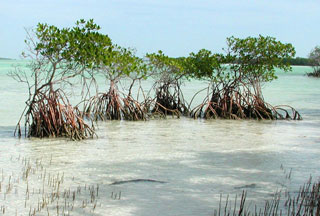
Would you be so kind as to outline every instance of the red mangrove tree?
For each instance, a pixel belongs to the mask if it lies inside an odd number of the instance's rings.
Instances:
[[[149,65],[151,69],[149,76],[153,79],[154,83],[152,90],[155,94],[155,97],[152,97],[149,101],[149,109],[153,115],[164,116],[169,115],[173,115],[177,116],[184,115],[188,114],[189,110],[188,109],[181,90],[181,85],[183,81],[184,77],[184,69],[183,65],[184,61],[184,58],[171,58],[167,56],[161,51],[157,52],[159,53],[147,54],[146,57]]]
[[[283,59],[292,57],[296,54],[292,44],[284,44],[272,37],[264,37],[260,35],[259,37],[249,37],[242,39],[233,37],[227,38],[227,47],[224,54],[213,54],[209,51],[205,50],[200,50],[197,54],[191,53],[187,60],[188,64],[187,66],[188,76],[209,81],[209,93],[202,104],[195,107],[191,113],[192,117],[239,119],[302,119],[297,111],[291,107],[287,106],[272,106],[264,101],[261,85],[266,82],[269,82],[277,78],[275,72],[277,68],[286,71],[290,71],[291,67],[288,63],[284,63]]]
[[[123,48],[117,45],[112,45],[110,48],[102,50],[105,54],[105,59],[96,68],[98,74],[103,76],[107,86],[109,86],[107,92],[98,93],[89,100],[85,107],[85,112],[92,115],[95,120],[146,120],[148,116],[148,112],[143,104],[138,101],[140,100],[133,98],[132,89],[136,81],[145,78],[146,66],[143,60],[135,56],[134,50],[126,48]],[[120,87],[123,82],[129,82],[130,84],[127,91],[124,91],[125,86],[124,85],[121,92]]]
[[[68,137],[74,140],[80,140],[94,135],[93,124],[91,127],[84,121],[78,108],[71,105],[67,97],[65,91],[60,87],[66,84],[71,85],[74,77],[83,77],[85,71],[93,68],[96,64],[100,62],[104,53],[100,52],[99,47],[105,47],[109,46],[111,41],[103,38],[97,33],[100,27],[92,22],[94,20],[85,21],[80,19],[73,28],[59,28],[55,26],[46,24],[39,24],[35,30],[27,31],[27,38],[25,42],[27,46],[27,52],[23,53],[23,57],[28,60],[29,64],[30,73],[17,69],[11,75],[19,81],[27,83],[29,92],[29,97],[26,102],[26,107],[17,125],[15,133],[21,136],[21,127],[22,117],[25,116],[25,133],[27,137]]]

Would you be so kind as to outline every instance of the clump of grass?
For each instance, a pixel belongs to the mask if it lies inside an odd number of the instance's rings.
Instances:
[[[280,193],[276,194],[273,200],[266,201],[265,205],[261,209],[256,206],[252,210],[246,202],[247,198],[247,192],[243,191],[241,197],[238,207],[237,204],[237,196],[235,199],[233,206],[229,200],[229,197],[227,197],[226,202],[224,206],[222,206],[222,197],[220,197],[220,201],[218,210],[216,210],[214,214],[215,216],[220,215],[227,216],[231,215],[236,216],[261,216],[259,215],[268,216],[279,216],[283,215],[294,216],[312,216],[320,214],[320,181],[312,183],[311,178],[305,183],[293,197],[290,193],[286,193],[286,198],[282,200]]]
[[[100,185],[87,185],[89,184],[80,185],[72,178],[71,185],[69,177],[66,177],[64,172],[53,172],[50,167],[52,164],[52,158],[48,161],[44,161],[40,159],[33,160],[32,158],[20,157],[14,158],[12,156],[10,161],[21,165],[21,172],[17,172],[10,174],[6,174],[3,170],[1,171],[0,186],[0,193],[1,197],[0,212],[1,215],[29,215],[33,216],[38,215],[72,215],[76,212],[82,211],[84,215],[93,214],[96,209],[101,206],[100,200],[103,194],[100,190]],[[16,201],[17,197],[16,196],[23,199],[23,202],[16,202],[21,204],[19,205],[12,205],[13,201]],[[108,195],[104,198],[109,198]]]

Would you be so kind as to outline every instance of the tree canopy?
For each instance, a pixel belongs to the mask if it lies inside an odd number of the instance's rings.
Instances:
[[[231,37],[227,38],[227,61],[232,63],[231,70],[236,71],[240,76],[244,76],[248,79],[254,78],[254,79],[258,78],[261,81],[270,81],[276,78],[275,72],[275,68],[281,69],[285,71],[290,71],[291,69],[290,64],[283,61],[283,59],[288,58],[294,57],[295,53],[295,50],[291,43],[285,44],[279,41],[272,37],[259,35],[259,37],[249,37],[242,39]]]
[[[200,79],[209,79],[218,81],[222,79],[228,80],[231,79],[242,79],[242,81],[250,79],[258,79],[263,82],[272,80],[276,78],[275,71],[275,67],[288,72],[291,68],[289,63],[283,61],[287,58],[292,58],[295,54],[294,47],[290,44],[284,44],[272,37],[265,37],[260,35],[259,37],[248,37],[243,39],[232,37],[227,38],[227,48],[224,49],[225,53],[215,53],[215,54],[208,50],[202,49],[197,53],[190,53],[186,61],[186,69],[188,76]]]

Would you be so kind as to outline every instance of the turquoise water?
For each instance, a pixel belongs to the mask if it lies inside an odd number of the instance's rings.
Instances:
[[[62,139],[20,139],[13,137],[13,130],[23,108],[27,96],[26,86],[13,80],[6,75],[15,61],[0,61],[0,169],[4,175],[0,180],[3,186],[8,184],[8,178],[12,175],[14,189],[7,193],[3,189],[0,193],[0,205],[5,206],[8,215],[20,214],[24,215],[37,205],[42,193],[33,193],[26,202],[25,193],[27,187],[36,191],[42,190],[43,186],[35,169],[27,183],[18,177],[23,167],[20,158],[27,158],[31,160],[41,160],[46,172],[64,174],[64,181],[60,190],[99,184],[100,192],[95,210],[91,204],[84,208],[80,207],[70,212],[71,215],[212,215],[219,204],[220,194],[233,196],[241,194],[243,189],[248,189],[248,201],[260,205],[277,191],[295,191],[312,175],[315,179],[320,176],[319,164],[320,160],[320,99],[320,80],[305,76],[305,72],[312,71],[310,67],[293,67],[293,72],[289,73],[278,72],[279,79],[265,85],[263,91],[266,101],[274,105],[285,104],[295,107],[303,117],[303,121],[259,121],[243,120],[239,121],[225,120],[194,120],[189,118],[157,120],[142,122],[111,121],[101,122],[97,125],[98,139],[75,142]],[[191,98],[196,91],[206,86],[206,83],[195,81],[185,84],[183,88],[186,98]],[[167,183],[143,182],[111,185],[115,181],[126,181],[136,179],[153,179]],[[79,207],[84,200],[90,198],[83,193],[75,200]],[[56,202],[47,207],[51,214],[56,213]],[[48,215],[43,209],[38,215]],[[46,194],[53,188],[46,186]],[[145,86],[152,86],[150,82],[146,81]],[[121,192],[121,199],[114,197]],[[64,200],[60,200],[60,205],[63,206]]]

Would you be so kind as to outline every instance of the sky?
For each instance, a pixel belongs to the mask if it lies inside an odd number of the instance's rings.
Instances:
[[[186,56],[191,52],[195,52],[203,48],[216,52],[222,52],[222,48],[226,47],[226,38],[232,36],[242,38],[261,35],[274,37],[284,43],[292,43],[296,50],[296,56],[307,57],[312,48],[320,44],[320,0],[314,0],[177,0],[40,0],[0,0],[0,57],[19,58],[20,54],[26,49],[24,42],[26,35],[25,29],[33,28],[39,23],[46,23],[60,27],[72,27],[78,19],[92,19],[101,26],[101,33],[108,34],[112,41],[121,46],[135,48],[138,56],[142,56],[146,53],[156,52],[161,49],[168,55],[173,57]]]

